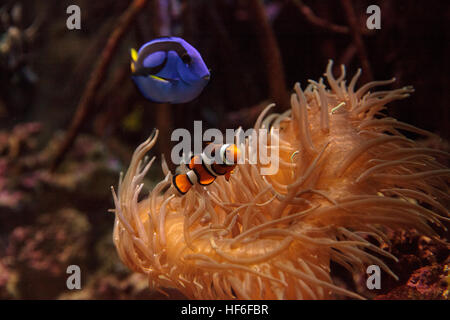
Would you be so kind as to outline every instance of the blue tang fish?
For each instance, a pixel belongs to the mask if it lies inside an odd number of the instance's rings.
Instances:
[[[160,103],[186,103],[196,98],[202,91],[209,81],[210,77],[210,73],[201,56],[197,50],[183,39],[176,37],[165,37],[155,39],[143,45],[138,52],[134,49],[131,49],[131,56],[132,60],[131,64],[132,78],[142,95],[149,100]]]

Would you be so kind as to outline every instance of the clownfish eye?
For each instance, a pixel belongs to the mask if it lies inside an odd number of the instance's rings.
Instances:
[[[192,60],[191,56],[187,53],[183,53],[181,57],[182,61],[186,64],[190,64],[192,61]]]

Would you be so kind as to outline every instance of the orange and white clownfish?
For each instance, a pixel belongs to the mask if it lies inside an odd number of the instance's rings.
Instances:
[[[223,175],[227,181],[230,179],[231,174],[236,166],[237,162],[240,157],[240,149],[234,144],[226,144],[222,145],[214,145],[210,155],[214,158],[212,159],[203,152],[201,155],[196,155],[192,157],[188,166],[188,171],[183,174],[177,174],[173,176],[173,185],[182,196],[187,193],[193,185],[197,183],[203,186],[209,185],[214,182],[217,177]],[[219,159],[221,161],[216,161],[213,159]]]

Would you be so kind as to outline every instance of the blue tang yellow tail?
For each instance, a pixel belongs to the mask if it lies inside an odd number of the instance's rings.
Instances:
[[[149,100],[160,103],[185,103],[193,100],[201,93],[209,81],[210,77],[210,73],[199,52],[183,39],[176,37],[166,37],[155,39],[145,44],[138,51],[131,49],[131,64],[132,78],[142,95]]]

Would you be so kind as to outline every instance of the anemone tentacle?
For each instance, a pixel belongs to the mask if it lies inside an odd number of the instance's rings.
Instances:
[[[265,109],[255,124],[256,128],[268,128],[271,124],[280,130],[270,130],[268,142],[279,141],[278,145],[269,145],[271,151],[279,154],[280,166],[275,175],[261,176],[262,164],[240,164],[228,183],[222,176],[207,188],[196,185],[182,198],[170,187],[172,175],[163,160],[162,168],[166,178],[156,185],[145,200],[138,201],[143,179],[153,162],[144,161],[145,154],[156,144],[157,132],[136,149],[125,177],[120,179],[118,192],[113,191],[116,218],[113,239],[121,260],[131,269],[148,275],[150,285],[156,288],[175,287],[189,298],[211,299],[325,299],[343,296],[360,299],[365,297],[334,284],[330,272],[330,265],[332,261],[352,272],[363,272],[365,266],[376,263],[389,275],[396,277],[379,256],[396,259],[393,255],[368,241],[367,235],[389,246],[386,229],[414,228],[425,235],[436,237],[435,228],[444,228],[442,221],[449,220],[449,192],[450,170],[437,160],[450,158],[446,152],[423,147],[403,135],[399,129],[426,136],[434,136],[426,131],[381,115],[386,103],[405,98],[413,91],[411,87],[374,92],[369,91],[378,86],[391,84],[395,80],[375,81],[355,89],[361,70],[351,79],[348,87],[345,82],[345,68],[341,67],[341,76],[334,78],[331,60],[325,73],[330,89],[321,81],[311,81],[304,91],[297,82],[291,97],[291,111],[283,114],[268,114],[272,106]],[[244,155],[249,158],[251,145],[246,141]]]

